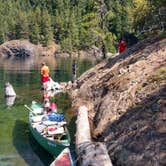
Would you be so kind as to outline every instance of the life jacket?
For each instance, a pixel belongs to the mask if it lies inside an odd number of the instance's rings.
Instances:
[[[57,109],[57,105],[56,104],[52,102],[53,103],[51,103],[49,108],[53,110]]]
[[[41,73],[43,77],[48,77],[49,75],[49,70],[48,66],[44,65],[41,69]]]
[[[126,44],[125,41],[122,40],[119,44],[119,53],[120,53],[124,52],[126,48]]]

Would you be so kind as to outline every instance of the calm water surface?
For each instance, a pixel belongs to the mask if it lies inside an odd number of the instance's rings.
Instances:
[[[46,58],[44,57],[43,59],[23,61],[15,60],[0,60],[0,166],[47,166],[53,161],[53,157],[44,150],[33,138],[29,130],[28,125],[28,110],[24,109],[24,104],[31,104],[31,100],[41,101],[42,96],[42,92],[40,90],[40,66],[42,60],[46,61],[49,66],[51,70],[51,76],[55,81],[62,82],[71,81],[72,77],[71,73],[72,59],[56,59],[56,60],[52,57]],[[71,108],[71,104],[69,100],[67,95],[61,94],[54,98],[58,106],[65,115],[67,119],[69,125],[68,127],[70,131],[72,139],[74,143],[75,121],[76,117],[75,113]],[[6,100],[4,97],[4,84],[9,81],[13,86],[17,96],[14,101],[14,105],[11,106],[7,105]],[[78,68],[77,75],[79,76],[85,71],[94,65],[94,62],[87,60],[77,60],[77,64]]]

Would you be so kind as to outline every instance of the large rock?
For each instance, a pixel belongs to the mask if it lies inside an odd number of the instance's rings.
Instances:
[[[98,141],[102,141],[106,143],[111,159],[114,165],[128,166],[133,165],[145,165],[154,166],[164,165],[166,157],[163,146],[165,144],[166,138],[164,135],[165,131],[165,103],[166,93],[165,95],[166,87],[166,39],[162,39],[159,37],[154,37],[137,44],[123,53],[102,62],[82,75],[77,81],[77,83],[69,92],[73,100],[72,105],[77,108],[81,105],[86,105],[90,111],[88,115],[92,123],[93,130],[92,131],[93,137]]]
[[[37,51],[35,45],[34,45],[26,40],[12,40],[14,41],[10,41],[5,43],[1,45],[0,46],[0,55],[1,57],[10,58],[26,58],[31,56],[35,56],[37,53]]]
[[[44,47],[41,45],[35,45],[31,43],[27,40],[11,40],[13,41],[9,41],[1,45],[0,46],[0,57],[10,58],[24,58],[24,59],[28,57],[41,56],[54,56],[56,51],[60,50],[59,49],[57,44],[53,43],[51,43],[48,47]]]

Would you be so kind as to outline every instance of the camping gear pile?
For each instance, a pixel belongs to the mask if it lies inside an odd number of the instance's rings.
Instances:
[[[31,107],[30,118],[29,116],[33,129],[34,127],[37,131],[39,133],[43,136],[49,138],[47,139],[53,140],[55,139],[60,141],[62,136],[66,135],[65,126],[66,128],[66,122],[65,118],[63,114],[55,113],[57,112],[54,105],[52,108],[54,109],[50,111],[49,112],[43,109],[45,108],[40,104],[34,101],[32,101]]]
[[[53,81],[51,77],[49,77],[49,81],[48,81],[44,83],[43,82],[43,86],[42,89],[48,92],[53,93],[55,94],[53,95],[55,95],[62,92],[63,89],[61,85],[57,82]]]

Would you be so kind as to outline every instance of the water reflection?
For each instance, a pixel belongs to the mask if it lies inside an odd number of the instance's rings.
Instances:
[[[12,163],[12,161],[10,160],[15,159],[19,156],[17,155],[0,155],[0,166],[13,166],[16,164]]]
[[[25,74],[28,70],[29,71],[33,68],[37,66],[38,70],[39,68],[40,70],[41,64],[44,60],[52,69],[52,67],[56,67],[56,61],[54,57],[50,56],[46,57],[47,56],[42,56],[38,57],[30,57],[26,59],[2,59],[1,57],[0,66],[5,70],[10,70],[18,72],[20,71],[22,73],[24,72]]]
[[[13,144],[16,148],[19,155],[24,159],[25,163],[27,163],[28,166],[48,166],[48,161],[52,160],[52,156],[49,154],[41,147],[35,142],[34,144],[34,140],[33,137],[32,137],[28,127],[28,123],[25,122],[20,120],[17,120],[13,129]]]
[[[41,62],[44,61],[47,63],[51,70],[50,75],[54,81],[62,82],[66,82],[71,80],[72,76],[71,67],[72,63],[72,59],[66,59],[50,57],[39,57],[41,58],[34,57],[34,59],[18,60],[11,59],[5,60],[0,59],[0,77],[1,81],[0,86],[0,120],[1,130],[6,132],[0,132],[0,166],[1,166],[1,156],[15,155],[17,156],[2,163],[9,166],[17,165],[18,166],[41,166],[43,165],[48,166],[53,159],[34,139],[31,135],[29,130],[28,123],[28,111],[24,111],[24,105],[32,102],[32,100],[38,101],[42,101],[43,94],[40,90],[41,83],[40,80],[40,72]],[[73,109],[69,110],[71,107],[71,103],[69,99],[67,94],[60,94],[54,97],[58,108],[61,108],[61,112],[64,113],[67,119],[69,126],[68,125],[71,135],[71,137],[74,141],[75,129],[75,118],[72,117],[76,115]],[[5,98],[6,104],[8,106],[12,108],[11,111],[5,111],[7,110],[6,106],[4,108],[4,84],[9,81],[13,86],[15,90],[17,95],[20,96],[18,101],[16,97],[9,98]],[[91,62],[80,60],[78,63],[78,76],[92,66]]]
[[[25,85],[30,84],[34,84],[37,80],[40,84],[40,74],[41,64],[44,60],[46,62],[50,69],[50,75],[54,81],[59,82],[64,82],[71,81],[72,79],[72,63],[73,59],[69,58],[56,58],[53,56],[42,56],[38,57],[30,57],[26,59],[22,59],[18,60],[14,59],[4,59],[0,58],[0,68],[2,69],[0,74],[0,78],[2,78],[2,81],[8,81],[12,83],[13,85],[13,82],[18,82],[19,84],[23,84]],[[78,59],[77,61],[78,65],[77,74],[78,77],[85,71],[96,63],[96,61],[92,60],[82,59]]]
[[[9,97],[5,97],[6,105],[9,107],[13,106],[16,98],[16,96],[11,96]]]

